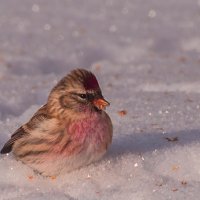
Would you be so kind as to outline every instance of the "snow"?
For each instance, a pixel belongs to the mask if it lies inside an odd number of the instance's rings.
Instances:
[[[176,0],[161,1],[157,0],[105,0],[97,1],[65,0],[61,1],[45,0],[0,0],[0,25],[1,29],[0,42],[0,147],[4,144],[17,127],[26,122],[39,107],[45,102],[49,92],[59,79],[72,69],[80,67],[92,70],[98,78],[105,97],[112,103],[107,110],[112,119],[114,127],[114,134],[113,143],[106,156],[100,161],[89,166],[58,177],[54,180],[35,175],[32,170],[17,161],[10,155],[0,156],[0,200],[6,200],[41,199],[45,200],[50,199],[87,200],[102,199],[171,200],[178,200],[187,199],[198,200],[200,193],[200,105],[199,101],[200,95],[200,55],[200,15],[200,1]],[[126,116],[118,113],[123,110],[127,110]]]

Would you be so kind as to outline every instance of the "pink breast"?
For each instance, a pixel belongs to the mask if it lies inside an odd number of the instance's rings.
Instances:
[[[97,144],[103,142],[105,133],[107,128],[107,123],[106,125],[105,121],[98,117],[92,116],[73,123],[72,124],[69,128],[69,133],[73,139],[81,143],[87,142],[91,142]]]

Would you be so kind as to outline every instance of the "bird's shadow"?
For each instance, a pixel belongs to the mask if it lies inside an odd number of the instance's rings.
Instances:
[[[173,148],[176,144],[176,146],[180,146],[189,145],[193,143],[200,143],[200,131],[195,129],[193,130],[185,130],[176,132],[164,133],[166,134],[158,133],[144,133],[130,134],[123,136],[114,138],[113,143],[107,155],[107,158],[114,158],[127,154],[131,153],[134,154],[143,154],[147,152],[152,152],[155,150],[159,150]]]

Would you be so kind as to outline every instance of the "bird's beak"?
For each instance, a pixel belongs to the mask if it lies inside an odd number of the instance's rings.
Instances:
[[[105,110],[106,107],[110,105],[111,104],[102,97],[98,99],[95,99],[93,102],[93,104],[100,110]]]

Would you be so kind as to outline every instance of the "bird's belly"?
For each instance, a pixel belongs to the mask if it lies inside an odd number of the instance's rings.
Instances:
[[[37,157],[37,160],[41,162],[25,162],[28,166],[32,168],[37,172],[43,175],[44,176],[55,176],[60,174],[61,173],[69,172],[82,167],[88,165],[93,162],[97,161],[106,153],[106,149],[101,149],[99,152],[96,148],[96,146],[90,145],[89,146],[84,148],[79,152],[66,156],[66,154],[50,154],[47,156],[42,156]]]
[[[62,170],[68,172],[81,167],[84,166],[86,166],[93,162],[97,161],[104,155],[106,151],[105,149],[97,152],[96,147],[90,146],[89,147],[84,149],[80,152],[77,154],[72,155],[68,157],[63,157],[62,161],[63,160],[64,161],[63,166]]]
[[[110,135],[108,125],[104,120],[98,118],[94,120],[89,119],[81,121],[74,123],[66,130],[70,137],[70,142],[66,142],[65,149],[61,148],[62,152],[59,151],[60,147],[58,142],[58,147],[55,147],[53,151],[44,157],[43,155],[38,155],[37,158],[40,162],[38,163],[26,163],[40,173],[45,176],[52,176],[60,174],[62,172],[68,172],[81,167],[87,165],[100,159],[105,153],[110,142]]]
[[[87,165],[91,163],[100,159],[105,153],[107,149],[108,143],[110,142],[109,137],[109,131],[108,124],[100,118],[92,119],[88,118],[73,124],[72,125],[69,130],[72,139],[71,144],[67,147],[63,153],[63,161],[64,159],[66,164],[65,169],[69,170],[70,171],[75,168],[78,168],[82,166]]]

